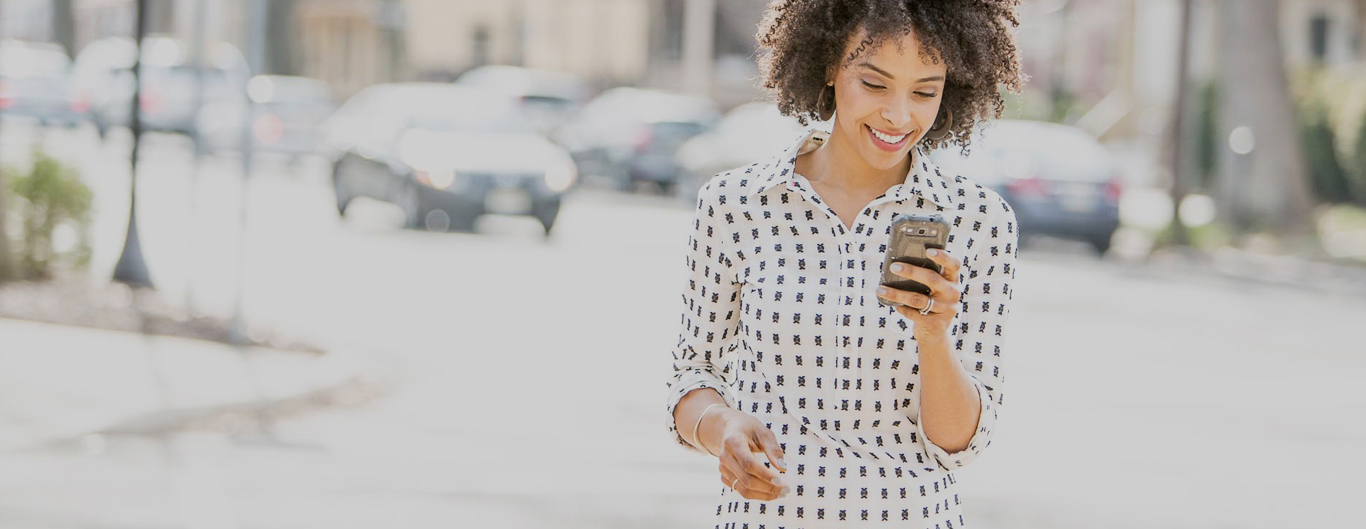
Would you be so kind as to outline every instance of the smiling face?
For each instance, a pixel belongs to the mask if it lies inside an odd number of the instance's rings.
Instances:
[[[834,132],[844,136],[844,141],[871,167],[878,170],[892,169],[904,161],[911,147],[920,140],[933,125],[937,116],[945,84],[946,67],[942,60],[936,65],[930,58],[921,56],[921,44],[913,31],[899,38],[900,50],[892,38],[876,49],[859,49],[867,33],[861,29],[850,38],[834,80],[835,100],[835,117]],[[846,60],[852,53],[858,53],[851,63]]]

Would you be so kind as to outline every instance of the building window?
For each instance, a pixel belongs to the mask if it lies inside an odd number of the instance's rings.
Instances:
[[[1327,56],[1329,25],[1329,18],[1324,14],[1321,13],[1312,17],[1309,22],[1309,41],[1311,58],[1315,61],[1320,63],[1325,62]]]

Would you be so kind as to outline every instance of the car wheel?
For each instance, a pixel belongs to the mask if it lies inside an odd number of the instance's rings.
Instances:
[[[479,214],[463,213],[457,213],[451,217],[449,230],[457,232],[470,233],[475,231],[476,223]]]
[[[342,175],[343,167],[342,162],[338,162],[333,169],[332,181],[338,214],[344,218],[348,207],[353,198],[343,183]]]
[[[343,217],[345,216],[348,206],[352,199],[349,195],[343,188],[342,184],[338,180],[334,179],[334,190],[336,197],[336,203],[338,214]]]
[[[409,181],[401,192],[399,204],[403,210],[405,215],[405,226],[414,229],[423,227],[425,223],[425,216],[421,206],[421,194],[417,183]]]
[[[677,194],[679,185],[675,182],[663,181],[659,183],[659,188],[661,196],[669,197]]]
[[[1103,257],[1107,253],[1111,246],[1112,233],[1107,235],[1098,237],[1089,242],[1098,255]]]

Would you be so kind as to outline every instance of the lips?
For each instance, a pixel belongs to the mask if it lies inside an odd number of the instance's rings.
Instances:
[[[896,143],[888,143],[878,137],[870,126],[866,125],[865,126],[868,130],[868,135],[872,140],[875,145],[884,150],[889,151],[898,151],[906,144],[910,137],[909,133],[904,135],[900,141]]]

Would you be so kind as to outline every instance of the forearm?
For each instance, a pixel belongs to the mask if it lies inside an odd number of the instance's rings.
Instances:
[[[934,443],[951,454],[967,448],[977,428],[981,411],[981,404],[978,392],[970,376],[951,350],[948,337],[919,341],[919,369],[921,389],[920,406],[920,417],[925,434]]]
[[[725,403],[724,399],[714,389],[703,387],[689,392],[680,399],[674,411],[675,424],[679,434],[685,440],[696,446],[701,446],[705,451],[718,455],[725,416],[732,411]],[[720,404],[707,412],[701,423],[697,423],[700,416],[713,404]],[[697,438],[692,438],[695,425]]]

